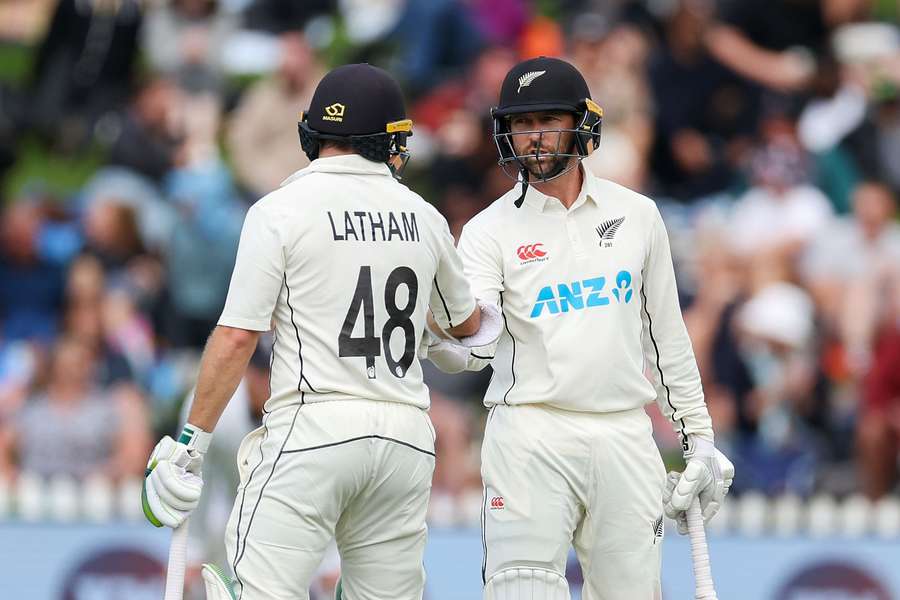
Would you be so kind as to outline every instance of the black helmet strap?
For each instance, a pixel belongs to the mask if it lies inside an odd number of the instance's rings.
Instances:
[[[529,185],[529,174],[527,170],[523,167],[520,172],[522,177],[521,188],[521,194],[519,198],[514,202],[515,208],[521,208],[522,205],[526,196]]]

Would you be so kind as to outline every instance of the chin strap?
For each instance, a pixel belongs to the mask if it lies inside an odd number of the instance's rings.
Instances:
[[[519,198],[514,202],[515,207],[520,209],[525,198],[529,184],[529,175],[527,170],[523,168],[520,172],[522,177],[521,188],[521,194]]]

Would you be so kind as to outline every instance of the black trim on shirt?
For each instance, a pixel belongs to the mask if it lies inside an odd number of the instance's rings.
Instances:
[[[647,304],[647,297],[645,291],[645,280],[642,273],[641,293],[643,300],[643,308],[648,319],[648,330],[652,344],[656,353],[656,365],[660,378],[661,385],[665,388],[667,401],[673,412],[671,419],[673,424],[677,424],[674,416],[677,410],[672,403],[670,389],[665,382],[662,368],[659,349],[652,331],[652,319]],[[684,432],[686,427],[683,418],[681,418],[681,438],[685,438]]]
[[[446,314],[449,327],[453,327],[452,319],[447,305],[443,295],[439,287],[438,281],[437,281],[436,276],[433,280],[437,292],[441,301]]]
[[[486,585],[486,572],[488,547],[487,546],[485,529],[486,525],[487,497],[487,490],[486,486],[483,486],[483,504],[480,517],[481,521],[481,534],[483,550],[483,557],[481,573],[483,586]]]
[[[511,366],[512,382],[509,388],[503,396],[503,402],[508,405],[507,398],[515,385],[516,381],[515,369],[516,341],[509,328],[505,312],[503,309],[503,292],[499,293],[500,300],[501,314],[503,318],[505,328],[512,341],[512,349]]]
[[[296,337],[298,344],[298,355],[300,363],[300,377],[298,383],[297,390],[301,392],[301,403],[303,403],[302,386],[304,380],[312,393],[318,393],[303,373],[304,364],[302,354],[302,344],[299,333],[298,327],[294,319],[294,311],[290,302],[290,289],[287,280],[285,271],[283,277],[287,295],[286,299],[291,315],[291,322],[294,328]]]
[[[486,360],[490,360],[494,359],[494,356],[483,356],[476,354],[474,351],[470,351],[471,355],[472,356],[479,359]]]

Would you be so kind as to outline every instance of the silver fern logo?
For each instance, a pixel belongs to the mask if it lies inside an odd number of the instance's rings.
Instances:
[[[519,87],[516,93],[520,93],[522,88],[530,86],[533,81],[537,78],[545,74],[547,71],[533,71],[524,74],[518,78]]]
[[[654,522],[652,526],[653,530],[653,543],[654,545],[662,539],[664,535],[664,526],[663,517],[662,515]]]
[[[626,218],[624,216],[619,218],[605,221],[595,228],[597,233],[600,238],[600,245],[603,247],[609,247],[612,245],[612,241],[618,230]]]

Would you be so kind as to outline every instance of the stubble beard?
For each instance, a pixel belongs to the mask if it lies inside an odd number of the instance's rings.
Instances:
[[[532,154],[521,159],[528,173],[537,180],[541,180],[558,175],[565,167],[571,157],[565,156],[559,156],[552,154],[541,154],[539,159]]]

